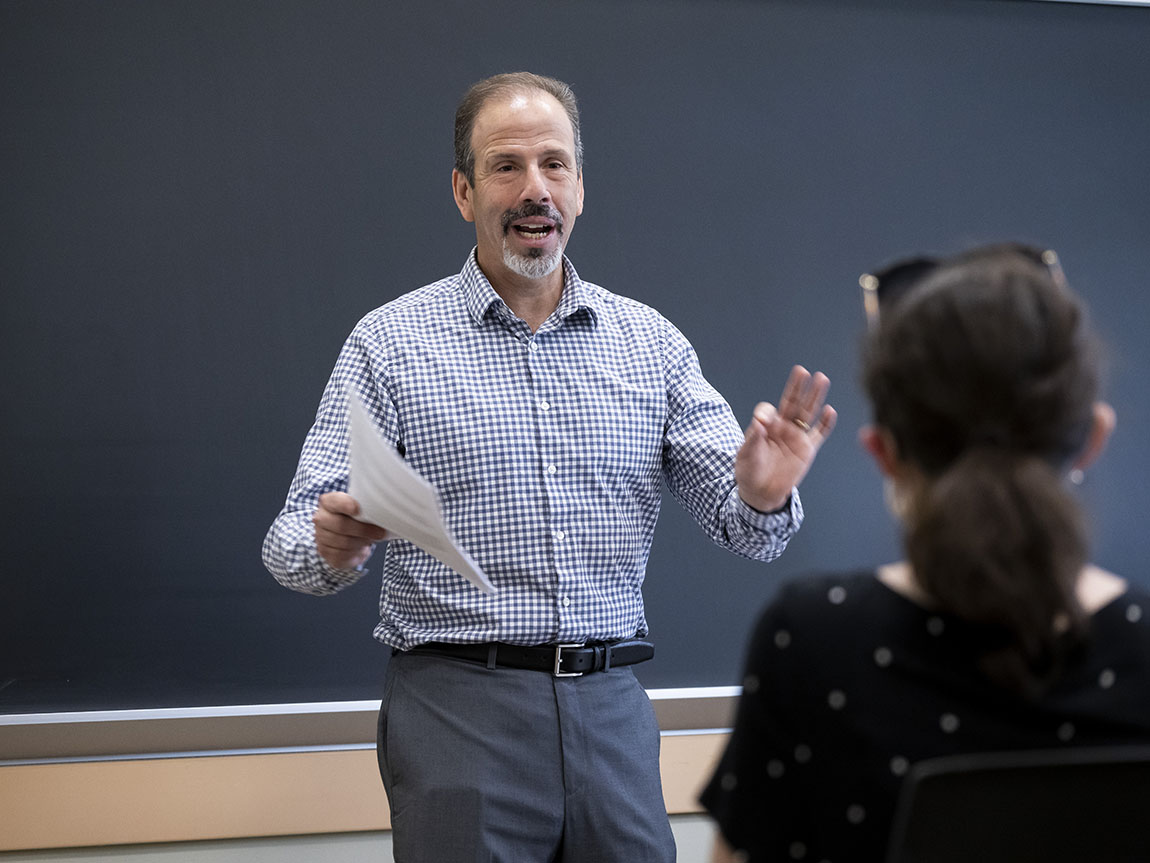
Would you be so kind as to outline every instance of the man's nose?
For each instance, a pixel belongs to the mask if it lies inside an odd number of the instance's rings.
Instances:
[[[530,165],[524,173],[524,184],[520,194],[521,200],[537,203],[548,203],[550,199],[550,192],[543,172],[538,165]]]

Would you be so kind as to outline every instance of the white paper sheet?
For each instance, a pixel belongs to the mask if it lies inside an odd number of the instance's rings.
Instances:
[[[391,445],[380,436],[357,394],[352,389],[348,394],[350,421],[349,455],[350,459],[349,493],[360,505],[359,520],[383,527],[396,537],[410,541],[466,578],[482,591],[494,594],[496,590],[478,565],[454,537],[443,519],[439,497],[435,488],[402,460]]]

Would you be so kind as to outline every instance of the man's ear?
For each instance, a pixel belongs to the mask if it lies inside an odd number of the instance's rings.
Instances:
[[[454,198],[462,216],[467,222],[474,222],[475,218],[472,201],[473,189],[466,177],[457,169],[452,170],[452,184]]]
[[[1074,469],[1083,470],[1090,466],[1102,454],[1110,437],[1116,426],[1116,413],[1113,407],[1105,402],[1095,402],[1093,406],[1093,414],[1090,431],[1086,443],[1073,465]]]
[[[872,425],[866,425],[859,430],[858,437],[861,445],[873,458],[881,473],[887,477],[892,477],[896,474],[898,467],[898,459],[897,446],[891,433],[886,429]]]

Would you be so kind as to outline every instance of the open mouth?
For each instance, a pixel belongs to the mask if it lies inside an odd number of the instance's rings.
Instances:
[[[525,239],[541,239],[549,235],[555,228],[552,224],[546,223],[522,223],[511,226],[515,232]]]
[[[562,235],[563,231],[561,214],[556,209],[538,204],[527,204],[518,208],[505,212],[502,219],[502,225],[506,236],[513,231],[518,237],[528,242],[540,242],[546,239],[553,233]]]

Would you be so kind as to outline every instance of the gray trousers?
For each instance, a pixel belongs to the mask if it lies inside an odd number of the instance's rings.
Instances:
[[[377,742],[379,766],[391,808],[394,853],[397,863],[616,863],[672,863],[676,855],[659,776],[659,732],[650,701],[628,667],[572,678],[557,678],[540,671],[494,668],[453,658],[401,653],[392,656],[387,669]]]

